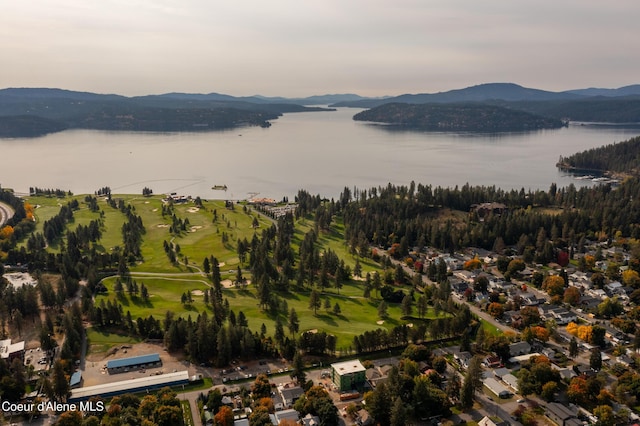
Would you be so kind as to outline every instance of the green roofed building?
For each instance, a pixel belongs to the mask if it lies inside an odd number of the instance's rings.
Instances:
[[[332,380],[340,392],[344,392],[362,388],[366,380],[366,369],[359,360],[351,360],[348,361],[332,364]]]
[[[155,353],[153,354],[143,355],[139,356],[110,360],[106,364],[106,368],[109,374],[121,373],[139,369],[159,367],[163,365],[162,364],[159,354]]]

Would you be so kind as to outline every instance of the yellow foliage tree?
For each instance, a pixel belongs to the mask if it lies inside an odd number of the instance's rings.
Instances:
[[[637,271],[630,269],[626,270],[622,273],[622,279],[624,284],[628,286],[636,288],[640,286],[640,275]]]
[[[577,324],[573,322],[569,322],[566,327],[566,331],[570,334],[577,337],[578,333],[578,324]]]
[[[592,327],[590,326],[579,326],[578,328],[578,332],[577,337],[581,339],[586,342],[590,342],[592,338]]]
[[[558,275],[551,275],[546,277],[541,288],[546,291],[550,296],[563,295],[565,283],[563,278]]]

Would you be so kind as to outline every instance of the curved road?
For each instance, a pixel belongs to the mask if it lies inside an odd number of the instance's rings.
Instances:
[[[13,209],[8,205],[4,203],[0,202],[0,227],[4,226],[4,225],[7,221],[13,217],[14,213]]]

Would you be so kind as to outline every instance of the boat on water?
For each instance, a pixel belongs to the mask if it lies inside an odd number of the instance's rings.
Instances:
[[[227,185],[215,185],[211,188],[214,190],[222,190],[226,191],[227,189]]]
[[[574,178],[577,180],[590,180],[594,179],[594,176],[592,175],[586,175],[582,176],[578,176]]]

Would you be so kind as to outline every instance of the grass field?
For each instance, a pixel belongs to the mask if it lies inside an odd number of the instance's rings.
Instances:
[[[96,303],[110,299],[122,303],[125,314],[128,310],[134,319],[151,315],[161,319],[168,310],[182,317],[192,316],[211,311],[203,302],[203,296],[193,295],[193,304],[183,306],[180,301],[183,293],[206,289],[211,281],[201,272],[204,258],[214,255],[221,264],[222,279],[233,278],[237,267],[240,263],[235,250],[238,238],[251,240],[255,232],[259,233],[273,223],[270,219],[240,205],[235,205],[233,210],[226,209],[224,201],[203,201],[203,208],[198,208],[192,203],[174,205],[175,216],[189,222],[186,231],[176,235],[169,232],[171,217],[162,217],[162,201],[160,196],[146,197],[139,195],[112,195],[113,199],[121,199],[135,208],[135,213],[141,217],[146,230],[143,238],[142,251],[143,261],[130,267],[132,278],[149,289],[150,297],[148,303],[130,295],[116,296],[113,289],[116,277],[107,277],[103,281],[109,292],[96,297]],[[372,300],[364,299],[362,281],[352,280],[344,283],[339,295],[336,289],[329,289],[322,294],[322,303],[328,298],[332,307],[338,302],[342,313],[336,316],[322,308],[315,314],[308,306],[309,291],[279,294],[287,303],[288,309],[295,308],[300,319],[300,331],[315,329],[337,335],[337,348],[345,348],[351,345],[354,336],[380,327],[389,329],[402,323],[399,305],[390,304],[385,322],[378,325],[377,307],[380,301],[374,293]],[[257,303],[255,288],[250,285],[245,289],[224,289],[224,296],[236,314],[242,311],[248,319],[250,328],[256,332],[264,322],[269,333],[273,332],[276,316],[261,310]],[[29,197],[28,201],[37,207],[35,211],[37,219],[36,232],[42,232],[43,222],[57,214],[61,206],[76,198],[80,203],[80,209],[74,212],[74,221],[66,226],[68,230],[73,230],[80,224],[86,224],[101,217],[100,212],[89,211],[82,195],[62,199],[42,197]],[[126,216],[108,205],[104,198],[99,198],[103,224],[101,240],[94,245],[98,251],[109,252],[122,245],[121,228]],[[320,232],[317,245],[320,250],[331,249],[353,269],[357,258],[350,253],[343,239],[344,226],[339,220],[326,232]],[[297,221],[292,246],[295,253],[304,237],[315,225],[309,217]],[[178,264],[171,263],[163,248],[164,240],[179,245],[181,254],[185,256],[189,266],[184,264],[185,257],[181,257]],[[120,343],[93,331],[90,337],[92,344],[106,346]],[[364,273],[371,271],[381,271],[379,264],[363,257],[360,261]],[[252,228],[255,217],[258,221],[258,229]],[[223,243],[223,233],[227,236],[229,242]],[[58,243],[49,248],[54,251],[58,249]],[[282,319],[286,325],[286,315],[282,313]],[[250,277],[250,272],[244,271],[245,276]]]
[[[88,347],[90,348],[90,352],[106,352],[113,347],[118,345],[139,343],[141,341],[134,337],[110,332],[103,330],[97,330],[93,328],[88,328],[87,331]]]

